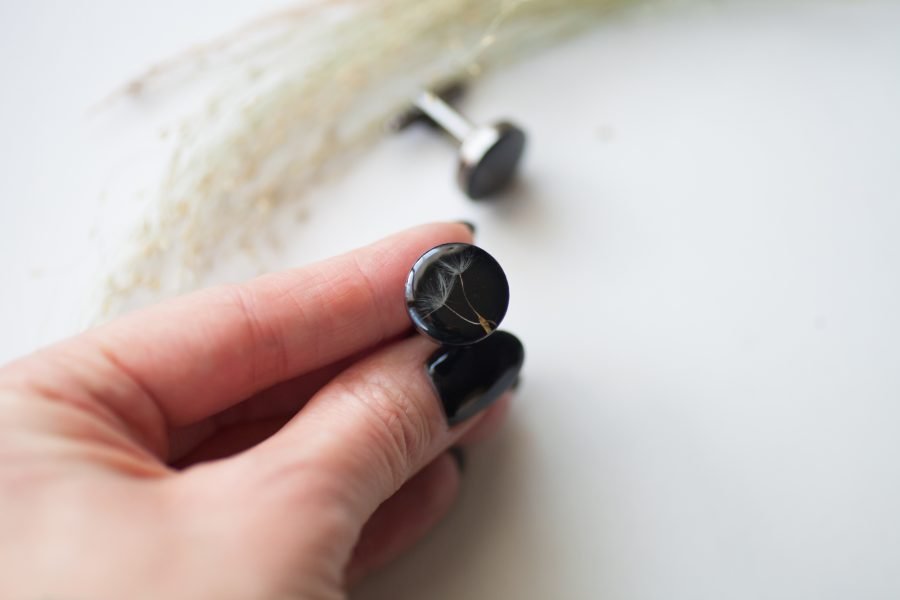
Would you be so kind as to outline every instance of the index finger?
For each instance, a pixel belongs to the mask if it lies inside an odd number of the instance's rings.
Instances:
[[[195,293],[126,316],[44,351],[44,360],[27,359],[5,375],[40,378],[45,388],[48,381],[64,380],[46,369],[68,369],[67,393],[71,393],[73,384],[87,390],[117,413],[141,408],[133,405],[135,393],[154,405],[168,426],[186,425],[218,412],[267,387],[331,363],[400,334],[410,326],[403,299],[404,282],[411,266],[424,251],[443,243],[472,241],[471,229],[462,223],[442,223],[422,226],[402,232],[371,245],[310,266],[267,275],[243,284],[217,287]],[[98,383],[96,370],[101,368],[105,383]]]

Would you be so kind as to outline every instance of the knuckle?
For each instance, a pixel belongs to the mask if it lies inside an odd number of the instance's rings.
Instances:
[[[239,326],[243,329],[242,337],[247,340],[246,347],[255,348],[261,351],[250,353],[251,359],[246,366],[251,370],[250,379],[254,382],[267,379],[269,375],[284,372],[287,366],[288,356],[285,338],[278,328],[271,325],[261,314],[262,310],[258,294],[251,286],[244,284],[231,284],[218,287],[218,294],[223,303],[233,308],[237,314]]]
[[[438,430],[439,422],[422,404],[414,387],[394,376],[377,373],[357,374],[344,383],[344,391],[367,412],[365,436],[371,438],[366,440],[368,446],[378,451],[395,485],[402,483],[425,460]]]

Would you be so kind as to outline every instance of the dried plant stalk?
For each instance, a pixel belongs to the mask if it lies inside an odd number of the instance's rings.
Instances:
[[[219,64],[242,73],[211,96],[202,110],[186,119],[176,133],[175,150],[150,210],[123,262],[110,274],[103,293],[102,312],[106,317],[138,304],[193,289],[214,260],[253,249],[274,208],[286,202],[300,202],[312,183],[379,137],[388,118],[401,110],[421,87],[444,81],[477,77],[483,72],[594,23],[608,9],[628,3],[622,0],[330,0],[316,2],[262,19],[241,30],[151,70],[125,87],[120,96],[161,94],[167,87]]]

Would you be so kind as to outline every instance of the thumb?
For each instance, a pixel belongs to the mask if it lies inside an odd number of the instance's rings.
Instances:
[[[500,331],[473,346],[436,348],[431,342],[419,337],[403,340],[381,350],[343,372],[319,392],[284,429],[240,457],[253,463],[254,478],[278,478],[282,486],[299,494],[308,493],[311,479],[322,493],[354,515],[360,527],[377,507],[416,473],[478,423],[480,414],[514,384],[523,363],[525,350],[516,336]]]

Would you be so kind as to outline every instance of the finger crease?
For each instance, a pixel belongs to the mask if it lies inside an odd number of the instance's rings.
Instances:
[[[152,415],[147,415],[149,418],[147,426],[143,426],[135,422],[126,412],[121,410],[113,403],[100,401],[111,410],[133,436],[146,443],[152,448],[156,454],[164,458],[168,441],[167,434],[167,421],[161,402],[157,396],[143,380],[138,376],[122,361],[118,357],[114,351],[105,346],[102,342],[97,342],[97,348],[101,356],[133,386],[138,390],[144,400],[144,405],[152,408]]]

